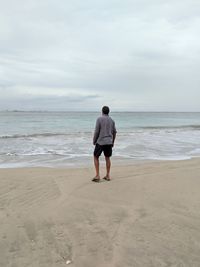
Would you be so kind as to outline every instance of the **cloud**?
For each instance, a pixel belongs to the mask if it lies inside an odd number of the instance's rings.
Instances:
[[[77,94],[71,93],[63,95],[58,96],[60,95],[46,93],[42,94],[20,94],[18,93],[13,96],[10,94],[5,95],[1,100],[1,105],[2,109],[7,110],[5,109],[12,110],[72,110],[76,111],[80,110],[91,110],[95,108],[95,103],[102,99],[97,95],[89,95]]]
[[[52,102],[51,97],[67,96],[71,94],[83,96],[98,95],[99,98],[87,98],[88,107],[92,108],[105,103],[112,103],[115,109],[160,110],[199,110],[200,104],[200,95],[198,90],[200,83],[198,71],[200,67],[200,39],[199,35],[200,19],[200,6],[197,0],[176,0],[172,1],[156,0],[152,1],[142,0],[126,0],[122,1],[114,0],[88,0],[82,1],[76,0],[72,2],[60,0],[58,4],[55,0],[40,0],[30,1],[20,0],[16,2],[10,0],[1,2],[0,21],[0,88],[5,100],[0,102],[1,107],[11,107],[11,99],[27,97],[32,97],[32,109],[43,108],[43,94],[47,98],[46,107]],[[59,101],[55,101],[53,107],[60,109]],[[28,106],[21,101],[22,107]],[[52,109],[52,103],[48,107]],[[69,102],[74,100],[69,98]]]

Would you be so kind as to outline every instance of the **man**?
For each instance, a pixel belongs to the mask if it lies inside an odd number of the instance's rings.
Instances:
[[[106,175],[103,179],[110,181],[110,171],[111,163],[110,158],[112,155],[112,148],[113,148],[117,132],[115,127],[115,123],[109,115],[109,107],[105,106],[102,109],[102,116],[97,119],[96,124],[93,140],[93,144],[95,145],[94,154],[94,163],[96,172],[96,176],[91,180],[94,182],[99,182],[100,180],[99,165],[99,158],[102,152],[104,152],[104,154],[106,162]]]

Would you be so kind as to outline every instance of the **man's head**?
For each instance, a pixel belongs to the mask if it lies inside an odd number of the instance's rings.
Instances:
[[[104,106],[102,109],[102,114],[107,115],[108,115],[110,111],[108,106]]]

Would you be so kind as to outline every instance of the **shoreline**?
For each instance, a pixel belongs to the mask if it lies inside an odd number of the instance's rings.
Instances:
[[[195,156],[188,158],[182,158],[154,159],[133,159],[117,158],[114,156],[111,158],[112,162],[112,166],[128,166],[142,164],[155,163],[174,162],[191,161],[196,159],[200,159],[200,156]],[[7,169],[23,169],[40,168],[59,169],[78,169],[93,168],[93,158],[91,155],[91,163],[87,162],[80,164],[80,162],[76,162],[76,164],[70,165],[65,164],[51,165],[46,164],[42,165],[31,165],[33,166],[28,165],[3,167],[4,163],[0,164],[0,170]],[[103,156],[101,156],[100,159],[100,165],[104,166],[105,165],[105,161]],[[15,164],[19,164],[21,163],[17,163]]]
[[[0,265],[22,267],[30,266],[55,267],[64,267],[70,260],[71,266],[82,267],[93,267],[95,261],[95,266],[99,267],[134,266],[138,267],[161,266],[191,266],[198,267],[200,260],[199,252],[200,236],[200,197],[199,193],[200,181],[200,158],[190,160],[149,162],[119,166],[114,162],[111,175],[113,179],[110,183],[102,180],[99,184],[90,182],[95,170],[91,167],[79,168],[51,168],[43,167],[0,169],[0,217],[1,221],[0,236]],[[104,173],[104,168],[102,164],[101,177]]]
[[[187,159],[183,159],[163,160],[159,160],[155,159],[149,160],[133,160],[117,161],[113,159],[112,158],[111,165],[111,173],[113,169],[115,173],[117,171],[119,171],[121,167],[122,168],[130,168],[139,167],[144,166],[142,167],[147,168],[151,166],[164,167],[169,165],[173,166],[174,165],[184,165],[185,162],[187,164],[186,165],[199,162],[200,165],[200,157],[192,157],[194,158]],[[26,172],[27,171],[34,171],[34,170],[38,171],[42,170],[63,172],[65,171],[67,172],[69,171],[78,172],[82,170],[90,172],[92,172],[95,170],[93,162],[93,158],[90,164],[77,165],[69,166],[65,165],[61,166],[39,166],[15,167],[1,168],[0,166],[0,179],[1,177],[1,171],[20,171],[21,170]],[[104,172],[106,165],[104,158],[102,157],[100,161],[100,170]]]

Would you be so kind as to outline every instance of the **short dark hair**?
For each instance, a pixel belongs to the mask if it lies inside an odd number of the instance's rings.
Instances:
[[[106,115],[108,115],[110,111],[109,107],[108,106],[104,106],[102,109],[102,113]]]

